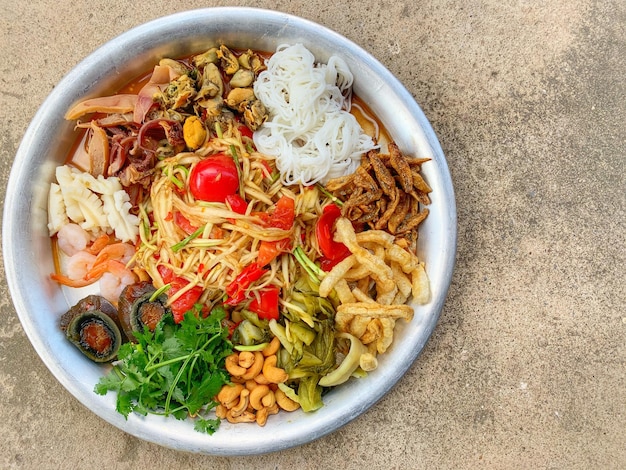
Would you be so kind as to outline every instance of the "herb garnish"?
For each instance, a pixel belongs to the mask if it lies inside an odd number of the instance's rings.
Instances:
[[[184,419],[190,416],[195,418],[195,430],[212,434],[216,431],[220,423],[219,419],[203,418],[200,414],[217,406],[214,398],[223,385],[230,382],[230,377],[224,366],[225,359],[232,351],[232,344],[228,339],[228,329],[221,326],[226,314],[222,307],[215,307],[208,316],[203,318],[199,306],[187,313],[179,324],[175,324],[171,315],[166,316],[158,325],[153,333],[147,330],[135,334],[139,343],[124,343],[120,349],[118,359],[109,373],[100,379],[94,390],[97,394],[104,395],[111,390],[117,392],[116,410],[127,418],[132,411],[145,416],[149,413],[168,416],[172,415],[178,419]]]

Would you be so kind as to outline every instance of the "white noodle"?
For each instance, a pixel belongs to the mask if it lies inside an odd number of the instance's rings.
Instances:
[[[269,111],[269,119],[254,135],[254,141],[259,151],[274,158],[284,185],[299,184],[309,185],[354,172],[359,164],[362,153],[377,148],[369,136],[364,133],[355,117],[350,112],[353,77],[345,61],[337,56],[331,56],[327,65],[316,64],[313,54],[301,44],[291,45],[281,45],[267,63],[267,69],[260,74],[254,85],[255,94]]]

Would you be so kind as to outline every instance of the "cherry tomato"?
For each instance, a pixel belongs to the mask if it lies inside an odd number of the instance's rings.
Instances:
[[[260,220],[261,224],[267,227],[270,226],[270,219],[271,221],[270,214],[269,214],[265,212],[252,211],[250,215],[256,217]]]
[[[232,158],[224,153],[219,153],[214,155],[210,156],[196,164],[191,173],[189,179],[189,188],[193,196],[197,199],[210,202],[225,202],[226,197],[237,192],[239,185],[239,180],[237,168]]]
[[[264,168],[267,174],[266,177],[271,177],[273,174],[274,173],[269,163],[265,160],[262,160],[260,161]]]
[[[194,286],[177,299],[171,303],[170,307],[172,311],[175,323],[178,323],[183,320],[185,313],[192,309],[199,299],[203,291],[203,289],[199,286]],[[186,279],[176,277],[171,283],[171,287],[168,291],[168,295],[172,296],[181,289],[187,286],[188,282]]]

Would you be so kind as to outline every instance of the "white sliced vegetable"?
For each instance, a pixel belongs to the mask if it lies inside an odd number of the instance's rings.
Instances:
[[[325,387],[331,387],[339,385],[347,381],[359,366],[361,356],[368,353],[367,347],[363,345],[359,339],[348,333],[339,333],[336,337],[349,339],[351,344],[349,352],[339,366],[339,367],[323,377],[319,381],[319,385]]]
[[[48,227],[50,236],[52,236],[58,232],[60,228],[69,223],[69,219],[67,215],[64,201],[60,186],[53,182],[50,187],[48,202]]]

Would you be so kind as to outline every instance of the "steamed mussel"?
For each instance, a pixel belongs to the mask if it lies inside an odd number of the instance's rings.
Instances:
[[[90,295],[80,301],[60,318],[60,328],[65,332],[68,339],[84,354],[95,362],[109,362],[116,357],[123,340],[122,334],[118,325],[118,319],[116,309],[109,301],[98,295]]]
[[[156,290],[150,282],[145,281],[125,287],[120,296],[118,303],[118,311],[122,327],[129,340],[135,342],[135,332],[143,332],[146,327],[151,331],[155,329],[160,320],[171,310],[166,306],[167,298],[167,294],[162,294],[153,299],[154,294]]]

